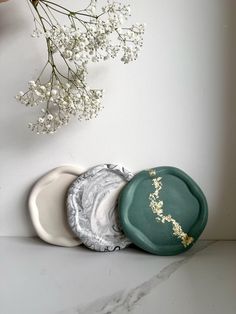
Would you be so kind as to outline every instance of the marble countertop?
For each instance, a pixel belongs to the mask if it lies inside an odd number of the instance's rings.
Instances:
[[[0,239],[0,314],[116,314],[120,313],[151,314],[157,313],[162,314],[200,314],[236,314],[236,241],[200,241],[187,253],[172,257],[160,257],[151,255],[134,248],[129,248],[115,253],[97,253],[82,247],[72,248],[64,248],[48,245],[35,238],[1,238]]]

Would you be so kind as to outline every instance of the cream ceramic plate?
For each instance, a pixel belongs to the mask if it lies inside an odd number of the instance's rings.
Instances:
[[[32,189],[28,200],[30,214],[33,225],[39,237],[46,242],[59,246],[72,247],[81,244],[81,241],[75,237],[67,223],[65,199],[67,190],[71,184],[83,171],[80,167],[74,166],[62,166],[52,170],[38,180]]]

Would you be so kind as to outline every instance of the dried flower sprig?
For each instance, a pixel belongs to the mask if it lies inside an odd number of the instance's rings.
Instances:
[[[140,50],[143,44],[144,24],[135,24],[130,27],[124,27],[124,24],[130,16],[130,6],[119,2],[108,0],[106,4],[99,7],[97,0],[91,0],[86,8],[75,11],[72,11],[52,1],[44,0],[27,0],[32,7],[31,11],[33,15],[35,27],[32,36],[35,37],[45,36],[47,47],[48,59],[39,77],[34,81],[30,81],[28,90],[25,92],[20,92],[16,97],[22,104],[33,107],[40,106],[41,110],[41,114],[35,123],[29,123],[29,128],[39,134],[51,134],[57,131],[57,129],[69,122],[72,116],[76,116],[81,120],[83,119],[88,120],[97,116],[98,112],[102,109],[102,105],[103,89],[90,89],[87,83],[87,66],[89,62],[96,62],[103,61],[120,56],[122,62],[126,64],[137,59]],[[60,57],[64,64],[64,68],[59,67],[56,59],[56,55]],[[61,25],[59,20],[62,16],[67,18],[68,25]],[[46,82],[43,78],[49,67],[49,77]]]

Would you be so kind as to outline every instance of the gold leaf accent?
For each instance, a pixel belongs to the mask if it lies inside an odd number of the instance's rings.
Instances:
[[[152,178],[152,176],[156,176],[156,170],[155,169],[151,169],[149,170],[149,174]]]
[[[156,190],[152,193],[150,193],[149,198],[150,203],[149,205],[152,210],[153,214],[157,215],[156,216],[156,221],[159,222],[163,223],[167,222],[172,224],[173,235],[182,240],[181,241],[181,242],[185,248],[191,244],[194,240],[194,238],[187,235],[183,230],[181,226],[170,214],[168,215],[164,215],[164,208],[163,210],[164,203],[159,197],[159,192],[162,188],[162,181],[161,183],[162,178],[157,176],[156,178],[152,179],[152,184]],[[152,178],[152,176],[156,176],[156,172],[155,169],[150,169],[149,174]]]

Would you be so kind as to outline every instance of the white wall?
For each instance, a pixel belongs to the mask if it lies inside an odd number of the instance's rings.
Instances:
[[[195,179],[205,192],[209,203],[209,222],[204,234],[204,238],[236,239],[236,211],[234,199],[236,190],[235,141],[236,128],[235,95],[236,84],[235,77],[236,51],[235,47],[236,29],[236,0],[148,0],[131,1],[134,20],[147,22],[147,28],[144,49],[138,61],[125,66],[118,62],[103,64],[90,69],[91,86],[104,88],[106,92],[104,103],[105,107],[98,119],[85,123],[80,123],[75,120],[68,126],[53,136],[37,136],[24,127],[33,116],[31,111],[25,108],[14,100],[15,93],[26,88],[26,81],[35,78],[44,61],[43,42],[30,38],[33,23],[25,0],[12,0],[0,6],[0,164],[0,235],[9,235],[32,236],[34,232],[29,219],[26,201],[30,186],[43,173],[59,165],[67,163],[77,163],[87,167],[106,162],[117,162],[125,165],[134,171],[161,165],[172,165],[183,169]]]

